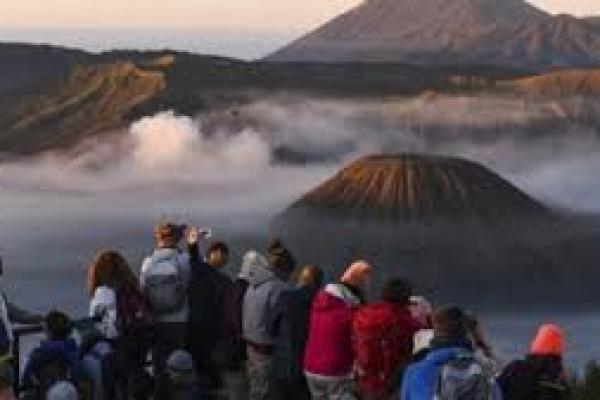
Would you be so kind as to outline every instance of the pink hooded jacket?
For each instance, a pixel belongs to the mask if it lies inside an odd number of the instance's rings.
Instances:
[[[352,346],[352,323],[353,315],[360,305],[360,301],[345,284],[328,284],[325,289],[318,293],[313,303],[310,320],[309,334],[304,359],[304,369],[307,374],[327,378],[339,378],[351,376],[354,360]]]

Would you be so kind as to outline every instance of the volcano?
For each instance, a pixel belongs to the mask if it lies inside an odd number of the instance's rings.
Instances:
[[[335,176],[307,194],[289,208],[288,213],[293,214],[298,212],[362,220],[377,220],[391,223],[398,222],[431,221],[443,219],[465,219],[483,221],[504,221],[509,218],[537,217],[548,213],[546,208],[494,172],[474,162],[458,158],[430,155],[401,154],[397,155],[374,155],[358,160],[342,170]]]
[[[499,65],[531,69],[600,65],[600,28],[593,21],[563,15],[554,17],[522,0],[366,0],[361,4],[271,55],[266,61],[287,62],[395,62],[423,65]]]

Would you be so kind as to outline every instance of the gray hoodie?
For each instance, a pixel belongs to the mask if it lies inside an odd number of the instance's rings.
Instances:
[[[274,271],[269,267],[265,258],[262,256],[256,257],[255,262],[249,273],[249,287],[244,298],[243,313],[243,328],[244,338],[248,341],[258,344],[265,345],[272,345],[274,340],[269,331],[270,321],[274,313],[274,308],[282,291],[288,287],[284,281],[275,275]]]

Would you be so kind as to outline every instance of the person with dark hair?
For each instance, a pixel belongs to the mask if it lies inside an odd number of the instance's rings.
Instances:
[[[563,361],[563,356],[565,344],[564,334],[559,326],[551,324],[547,324],[540,327],[536,336],[531,345],[529,353],[525,359],[512,362],[504,370],[498,380],[505,400],[526,400],[534,399],[545,400],[564,400],[570,398],[568,380]]]
[[[352,347],[352,321],[355,313],[363,303],[364,295],[364,288],[368,285],[372,271],[371,265],[363,261],[359,261],[354,263],[346,270],[338,283],[326,285],[316,296],[313,302],[310,318],[308,339],[304,359],[304,369],[312,399],[355,399],[352,375],[355,359]]]
[[[356,362],[361,399],[368,400],[383,400],[397,397],[399,378],[403,369],[411,360],[414,334],[423,327],[418,321],[414,319],[409,308],[412,294],[412,288],[408,282],[400,279],[395,279],[386,283],[383,289],[380,302],[365,306],[358,310],[353,320],[352,329],[353,346]]]
[[[250,383],[250,400],[262,400],[270,398],[273,389],[271,376],[275,339],[272,334],[271,328],[274,311],[280,295],[287,287],[287,281],[295,267],[295,261],[289,250],[284,247],[281,242],[277,241],[268,248],[267,265],[256,264],[250,271],[249,286],[244,299],[243,318],[243,325],[244,337],[247,343],[248,365],[248,375]]]
[[[310,315],[310,311],[314,297],[323,284],[323,272],[318,266],[308,265],[301,268],[298,275],[297,287],[288,289],[282,292],[274,309],[271,330],[275,341],[273,355],[272,375],[274,379],[274,389],[277,398],[289,400],[310,400],[310,395],[303,370],[303,357],[308,334],[308,326]]]
[[[195,255],[191,257],[191,272],[188,297],[189,303],[189,349],[194,360],[196,373],[203,386],[207,396],[216,396],[222,385],[222,371],[224,367],[218,361],[223,357],[218,354],[221,349],[218,343],[222,340],[221,328],[224,317],[223,312],[224,299],[232,283],[231,279],[221,271],[227,265],[229,257],[229,247],[223,242],[214,242],[208,247],[205,259]]]
[[[75,341],[71,336],[73,325],[68,316],[58,311],[51,311],[45,319],[45,338],[41,343],[32,353],[25,367],[23,377],[23,384],[31,398],[43,398],[48,390],[55,384],[62,381],[75,381],[79,366],[79,350]]]
[[[468,326],[468,318],[463,310],[455,306],[441,307],[434,313],[433,320],[434,335],[428,354],[420,361],[410,365],[405,372],[402,383],[400,400],[430,400],[434,398],[445,399],[461,398],[467,400],[482,400],[501,399],[501,395],[495,379],[477,359],[475,355],[472,342],[469,337]]]

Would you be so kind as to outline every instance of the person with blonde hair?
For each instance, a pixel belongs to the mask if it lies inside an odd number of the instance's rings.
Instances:
[[[372,272],[372,268],[370,264],[364,261],[357,261],[348,267],[338,283],[329,284],[317,294],[313,302],[309,325],[308,339],[304,356],[304,371],[312,397],[316,400],[339,399],[355,399],[352,377],[354,362],[352,344],[352,321],[355,313],[364,302],[364,292],[369,282]]]
[[[197,250],[199,235],[198,229],[189,229],[169,221],[158,223],[154,230],[155,249],[149,256],[144,259],[140,275],[140,284],[142,292],[150,305],[154,315],[154,342],[152,347],[155,379],[155,400],[168,399],[167,387],[166,366],[167,357],[175,351],[186,347],[188,343],[189,299],[188,295],[191,272],[191,257],[199,255]],[[185,236],[188,242],[188,251],[183,251],[179,245]]]

